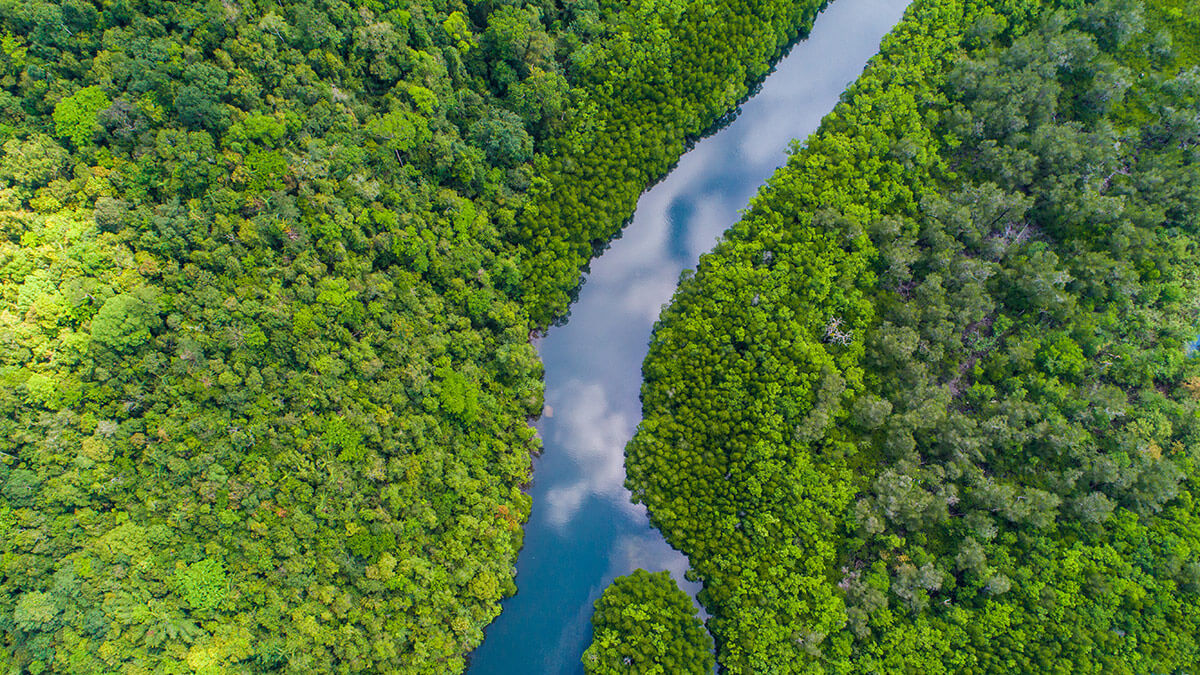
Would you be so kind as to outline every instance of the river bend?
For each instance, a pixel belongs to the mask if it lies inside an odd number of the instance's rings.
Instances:
[[[504,602],[502,615],[487,629],[485,643],[471,655],[471,675],[576,675],[583,672],[579,659],[590,640],[591,606],[612,579],[640,567],[652,571],[667,569],[693,597],[699,586],[682,580],[688,562],[649,525],[644,507],[632,505],[624,483],[623,450],[640,420],[640,371],[653,324],[675,290],[681,270],[695,266],[701,254],[711,249],[766,179],[785,162],[789,140],[809,136],[875,52],[883,35],[900,19],[908,0],[836,0],[817,20],[808,39],[795,45],[730,124],[696,144],[665,179],[641,196],[633,221],[600,257],[595,259],[566,325],[554,328],[537,346],[545,365],[546,411],[538,426],[544,441],[544,453],[534,461],[533,506],[518,564],[517,594]]]

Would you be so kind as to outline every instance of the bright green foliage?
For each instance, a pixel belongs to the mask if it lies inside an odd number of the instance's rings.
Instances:
[[[1189,0],[1155,0],[1146,3],[1147,18],[1152,29],[1165,29],[1173,36],[1171,53],[1174,68],[1184,68],[1200,65],[1200,14],[1195,11],[1195,5]]]
[[[28,592],[21,595],[13,612],[13,620],[17,628],[30,633],[52,628],[61,609],[55,605],[55,599],[50,593],[40,592]]]
[[[365,456],[365,449],[362,443],[362,434],[348,425],[342,417],[332,417],[326,423],[323,438],[328,447],[338,452],[337,456],[340,461],[359,461]]]
[[[220,561],[210,558],[195,562],[185,567],[180,567],[176,572],[176,582],[182,595],[193,610],[206,610],[215,608],[227,594],[228,584],[225,571]]]
[[[1141,2],[1036,3],[917,0],[877,57],[820,129],[773,179],[664,312],[644,367],[644,421],[627,451],[629,486],[671,543],[687,554],[700,581],[722,667],[733,673],[837,673],[1187,672],[1199,661],[1200,522],[1194,514],[1200,439],[1200,360],[1186,357],[1184,345],[1195,338],[1200,190],[1200,128],[1195,124],[1200,71],[1180,67],[1195,39],[1152,6],[1159,27],[1173,31],[1179,54],[1149,36]]]
[[[398,151],[406,152],[428,140],[428,121],[417,114],[400,109],[395,109],[371,122],[368,127],[374,134],[384,141],[386,146]]]
[[[132,294],[118,294],[107,299],[92,319],[91,328],[91,337],[95,343],[120,351],[134,349],[151,338],[150,328],[157,318],[154,308],[142,298]]]
[[[582,657],[585,671],[591,675],[680,675],[685,674],[706,675],[713,670],[712,639],[704,629],[690,598],[681,591],[667,572],[649,573],[641,568],[626,576],[616,578],[596,602],[592,618],[593,641]]]
[[[459,11],[452,12],[443,22],[442,26],[448,37],[452,39],[454,44],[463,55],[470,51],[472,44],[476,39],[471,30],[463,13]]]
[[[92,146],[92,136],[99,127],[97,115],[112,103],[100,86],[88,86],[63,99],[54,107],[53,118],[57,135],[69,139],[75,147]]]
[[[443,409],[453,415],[460,418],[469,423],[473,423],[476,419],[478,414],[478,393],[468,378],[459,373],[444,368],[437,373],[441,381],[439,396]]]

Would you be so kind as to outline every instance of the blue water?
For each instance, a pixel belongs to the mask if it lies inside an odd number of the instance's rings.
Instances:
[[[471,656],[471,675],[581,674],[580,656],[589,643],[591,606],[613,578],[639,568],[669,571],[693,596],[699,586],[683,581],[688,562],[650,527],[644,509],[631,503],[624,487],[623,450],[640,420],[640,373],[652,325],[675,289],[680,272],[695,265],[701,253],[708,251],[774,170],[785,162],[789,140],[808,136],[877,49],[880,39],[900,18],[909,0],[837,0],[821,15],[807,41],[797,44],[742,109],[736,120],[686,153],[669,176],[641,197],[634,220],[604,254],[594,262],[566,326],[554,328],[537,346],[546,368],[546,411],[538,426],[546,448],[534,464],[533,505],[516,578],[518,593],[504,602],[502,615],[488,628],[484,644]]]

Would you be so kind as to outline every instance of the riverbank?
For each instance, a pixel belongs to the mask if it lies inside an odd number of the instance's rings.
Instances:
[[[672,296],[682,270],[693,267],[744,207],[756,189],[785,159],[789,141],[811,134],[878,47],[880,37],[899,19],[906,2],[875,0],[839,0],[823,12],[807,39],[796,44],[732,121],[683,155],[671,173],[640,197],[633,220],[593,263],[565,324],[553,327],[537,344],[545,367],[546,403],[555,413],[538,421],[546,450],[535,460],[531,513],[517,567],[517,595],[504,601],[502,615],[487,629],[484,644],[471,656],[471,674],[581,673],[580,657],[590,638],[590,607],[611,579],[635,569],[667,570],[693,594],[700,588],[683,580],[688,562],[650,528],[643,510],[631,504],[624,485],[623,450],[640,418],[638,391],[650,331],[663,304]]]

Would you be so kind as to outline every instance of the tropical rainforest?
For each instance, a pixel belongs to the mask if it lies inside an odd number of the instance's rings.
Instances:
[[[644,366],[643,421],[626,451],[627,484],[672,544],[689,556],[723,673],[1188,673],[1200,662],[1200,361],[1190,355],[1200,321],[1200,20],[1179,0],[917,0],[817,133],[794,151],[720,243],[682,283],[659,322]]]
[[[0,671],[8,673],[458,673],[509,593],[529,507],[530,458],[541,446],[527,420],[542,412],[542,369],[529,338],[564,317],[588,261],[631,215],[637,198],[700,135],[721,122],[824,6],[820,0],[0,0]],[[1200,23],[1185,0],[919,0],[816,135],[796,151],[663,313],[644,371],[645,420],[626,454],[630,488],[669,541],[690,557],[720,666],[728,672],[1183,672],[1200,661],[1200,525],[1194,512],[1200,441],[1200,363],[1186,351],[1196,334],[1200,181]],[[623,576],[597,602],[589,672],[710,672],[713,655],[690,601],[664,573]]]
[[[541,366],[528,338],[562,317],[588,257],[628,219],[638,194],[666,171],[691,140],[720,121],[814,19],[820,0],[298,0],[0,0],[0,588],[0,673],[458,673],[513,585],[513,567],[529,505],[530,456],[541,447],[528,421],[542,409]]]

